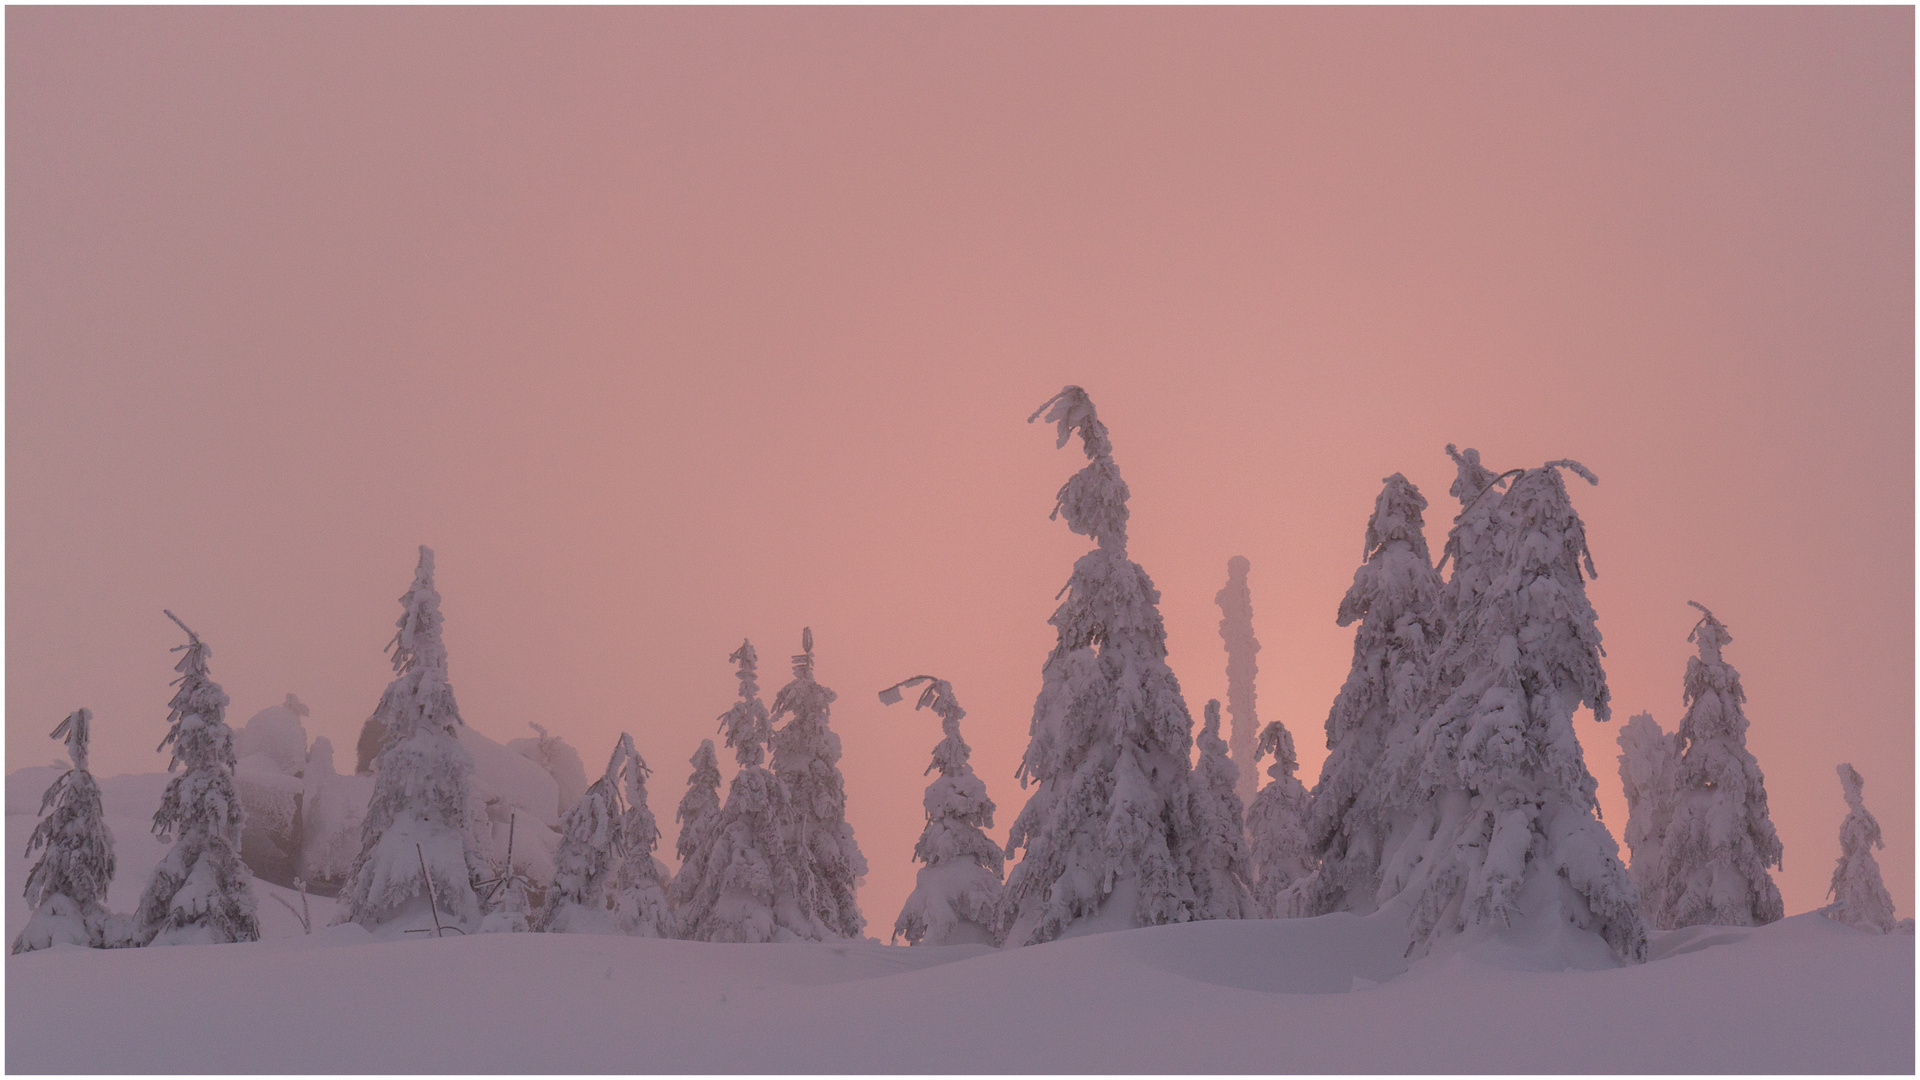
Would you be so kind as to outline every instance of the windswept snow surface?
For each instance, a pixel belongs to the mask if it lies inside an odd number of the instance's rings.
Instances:
[[[1525,956],[1437,956],[1403,967],[1404,932],[1390,915],[1334,914],[1311,919],[1220,921],[1091,934],[1024,948],[886,946],[851,942],[747,945],[583,935],[515,934],[376,942],[355,925],[251,944],[105,951],[63,946],[7,958],[7,1069],[11,1072],[220,1072],[1116,1073],[1343,1072],[1766,1072],[1912,1073],[1914,1065],[1914,937],[1864,934],[1810,913],[1761,928],[1696,927],[1653,935],[1650,963],[1595,971],[1529,971]],[[194,1002],[155,1024],[155,1002]]]

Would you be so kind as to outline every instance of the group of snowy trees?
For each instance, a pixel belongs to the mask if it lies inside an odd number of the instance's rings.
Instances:
[[[1768,868],[1782,865],[1759,767],[1745,746],[1744,691],[1722,652],[1732,635],[1704,606],[1684,684],[1687,712],[1670,737],[1644,712],[1620,731],[1631,874],[1604,824],[1571,719],[1582,704],[1603,722],[1611,711],[1595,614],[1584,589],[1595,568],[1563,474],[1598,480],[1570,459],[1497,474],[1450,444],[1459,508],[1437,565],[1424,536],[1425,497],[1399,473],[1387,477],[1366,526],[1363,560],[1336,614],[1340,626],[1356,625],[1352,665],[1326,719],[1327,756],[1311,793],[1300,780],[1292,736],[1279,720],[1258,727],[1249,564],[1236,556],[1220,595],[1232,734],[1222,739],[1219,702],[1208,701],[1199,738],[1168,660],[1158,590],[1127,551],[1128,491],[1090,397],[1070,385],[1030,416],[1057,424],[1057,447],[1078,435],[1088,464],[1061,486],[1053,513],[1094,543],[1067,581],[1017,777],[1032,790],[1003,847],[987,837],[996,808],[971,766],[952,684],[923,674],[880,692],[888,705],[913,686],[943,725],[931,759],[916,884],[893,929],[911,944],[1032,944],[1087,930],[1223,918],[1304,917],[1342,911],[1405,919],[1411,951],[1523,929],[1535,940],[1600,943],[1618,961],[1644,960],[1648,927],[1764,924],[1783,914]],[[391,645],[394,671],[359,748],[375,783],[337,917],[372,929],[596,932],[723,942],[858,940],[866,925],[855,895],[868,867],[847,821],[840,741],[828,724],[835,693],[817,681],[810,629],[770,710],[761,700],[752,643],[732,652],[738,696],[718,726],[738,765],[723,801],[714,741],[702,741],[677,812],[677,873],[653,857],[661,832],[647,803],[648,766],[623,732],[604,770],[561,818],[552,880],[538,884],[483,857],[471,793],[474,771],[449,677],[432,551],[424,546]],[[105,910],[113,847],[86,763],[91,714],[82,708],[59,726],[75,766],[49,788],[27,852],[45,851],[26,879],[33,914],[14,951],[67,942],[98,947],[255,939],[259,930],[238,843],[243,821],[224,692],[207,676],[208,647],[189,629],[165,741],[183,773],[169,784],[153,828],[174,841],[130,917]],[[1880,829],[1861,801],[1859,773],[1839,766],[1848,808],[1829,914],[1865,930],[1891,930],[1892,908],[1872,854]],[[1270,754],[1269,782],[1259,787],[1254,766]]]

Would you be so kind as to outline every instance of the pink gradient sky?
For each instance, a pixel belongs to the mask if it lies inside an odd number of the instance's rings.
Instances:
[[[1856,764],[1889,843],[1880,860],[1902,915],[1914,904],[1914,106],[1912,9],[11,9],[7,9],[7,765],[55,757],[45,732],[75,706],[95,709],[97,772],[158,770],[178,613],[210,641],[235,725],[293,690],[343,757],[391,674],[383,654],[420,542],[437,549],[454,684],[468,722],[500,741],[545,723],[598,768],[623,728],[657,770],[650,803],[671,837],[688,758],[732,696],[728,651],[752,637],[769,699],[809,624],[844,744],[850,818],[873,869],[860,900],[882,939],[909,890],[933,716],[876,703],[878,688],[923,671],[953,680],[1004,840],[1056,594],[1087,542],[1047,519],[1056,487],[1082,463],[1024,417],[1068,381],[1092,393],[1133,493],[1130,549],[1162,590],[1173,664],[1194,713],[1226,687],[1214,596],[1235,553],[1251,559],[1263,717],[1291,727],[1311,783],[1352,637],[1333,623],[1381,477],[1401,470],[1427,493],[1436,547],[1454,512],[1445,442],[1478,447],[1497,470],[1573,456],[1602,479],[1575,491],[1601,575],[1592,585],[1619,722],[1643,708],[1672,730],[1698,599],[1728,622],[1786,862],[1778,878],[1791,913],[1822,904],[1844,808],[1834,763]],[[1611,829],[1623,830],[1615,730],[1576,721]]]

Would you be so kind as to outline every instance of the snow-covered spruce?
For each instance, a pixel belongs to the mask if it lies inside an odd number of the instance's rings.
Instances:
[[[1228,756],[1228,743],[1220,737],[1220,703],[1210,699],[1203,711],[1203,728],[1197,739],[1199,757],[1192,786],[1192,818],[1204,841],[1196,849],[1200,861],[1193,868],[1197,908],[1202,919],[1232,919],[1261,917],[1251,891],[1256,869],[1248,844],[1248,831],[1237,783],[1238,765]],[[1257,749],[1250,749],[1246,756],[1246,767],[1250,772],[1257,762]]]
[[[43,852],[26,876],[24,895],[32,914],[11,947],[14,954],[65,944],[100,948],[105,942],[107,915],[104,903],[115,867],[112,836],[104,820],[100,791],[88,769],[88,743],[92,713],[83,707],[65,718],[50,735],[65,741],[72,767],[49,786],[40,802],[40,819],[27,841],[25,858]]]
[[[1313,800],[1297,775],[1298,761],[1293,739],[1282,723],[1276,719],[1262,730],[1255,757],[1273,754],[1274,761],[1267,771],[1271,781],[1261,788],[1247,814],[1253,872],[1253,898],[1259,918],[1290,918],[1313,914],[1308,905],[1308,891],[1318,866],[1308,832]]]
[[[1259,732],[1256,709],[1257,654],[1261,648],[1253,629],[1251,597],[1247,579],[1251,563],[1243,556],[1234,556],[1228,562],[1228,580],[1214,599],[1223,612],[1219,627],[1227,655],[1228,694],[1226,706],[1231,719],[1228,742],[1231,759],[1237,770],[1236,793],[1243,807],[1251,804],[1259,784],[1255,765]]]
[[[718,720],[727,745],[735,749],[738,766],[705,850],[682,848],[683,863],[672,883],[670,895],[681,937],[693,940],[724,942],[762,942],[800,938],[789,928],[802,920],[796,882],[780,825],[787,816],[785,788],[765,765],[765,746],[771,735],[770,715],[758,695],[757,654],[748,640],[728,658],[737,664],[738,701]],[[690,787],[703,783],[704,770],[701,756],[696,753]],[[683,828],[682,845],[689,836]]]
[[[1620,774],[1629,816],[1623,838],[1630,855],[1629,875],[1635,886],[1643,916],[1649,916],[1658,905],[1658,873],[1663,839],[1672,819],[1677,795],[1677,773],[1683,744],[1678,734],[1665,734],[1650,714],[1642,711],[1623,725],[1618,737]]]
[[[1458,934],[1480,939],[1513,928],[1585,956],[1587,935],[1597,936],[1616,959],[1639,963],[1646,957],[1646,929],[1614,840],[1599,820],[1595,789],[1572,726],[1572,714],[1584,702],[1601,722],[1610,717],[1609,695],[1600,661],[1600,637],[1581,571],[1594,575],[1583,523],[1571,504],[1560,470],[1598,481],[1577,462],[1561,461],[1523,472],[1502,495],[1482,494],[1491,552],[1457,566],[1459,572],[1485,572],[1485,586],[1459,593],[1462,602],[1442,639],[1456,652],[1444,660],[1460,679],[1404,746],[1390,748],[1384,764],[1400,808],[1416,822],[1384,855],[1382,893],[1406,908],[1414,944],[1424,950]],[[1478,517],[1479,506],[1470,506],[1462,518]]]
[[[259,940],[255,898],[239,850],[244,814],[234,783],[233,733],[223,719],[229,697],[210,679],[207,664],[211,649],[169,611],[165,613],[190,637],[188,643],[173,650],[185,653],[176,665],[178,690],[170,703],[169,732],[157,749],[173,748],[167,771],[184,764],[184,771],[167,785],[152,830],[164,841],[172,834],[175,841],[153,871],[135,914],[135,944],[155,945],[240,942]]]
[[[995,806],[969,762],[970,749],[960,734],[959,721],[965,715],[948,681],[919,675],[879,693],[883,705],[899,702],[902,690],[926,682],[915,709],[930,708],[941,718],[943,735],[924,774],[938,768],[939,774],[926,790],[923,800],[926,824],[914,850],[914,860],[923,864],[917,873],[916,884],[895,922],[894,939],[905,938],[910,945],[995,944],[998,912],[1003,893],[1003,852],[982,831],[992,827]]]
[[[562,819],[560,844],[554,856],[556,873],[536,929],[547,932],[626,933],[648,937],[670,937],[664,894],[651,857],[660,832],[646,803],[645,778],[650,772],[627,733],[621,733],[602,777],[593,782]]]
[[[1877,821],[1864,806],[1862,796],[1863,778],[1850,764],[1842,763],[1836,768],[1849,811],[1840,828],[1841,853],[1831,880],[1829,895],[1835,900],[1825,911],[1829,917],[1863,931],[1881,934],[1891,933],[1896,926],[1893,906],[1872,850],[1885,847]]]
[[[373,717],[385,735],[371,766],[377,780],[363,825],[361,846],[341,895],[337,922],[356,922],[371,930],[404,921],[417,926],[432,926],[428,889],[422,879],[423,859],[441,912],[440,921],[469,933],[478,930],[482,912],[475,888],[487,869],[469,825],[469,798],[474,762],[455,734],[462,722],[448,677],[439,596],[434,587],[434,553],[423,544],[413,584],[401,600],[403,610],[391,648],[396,676],[384,693]]]
[[[802,652],[792,657],[793,679],[775,695],[771,721],[790,718],[772,737],[772,770],[785,789],[787,801],[783,832],[797,887],[798,918],[786,921],[787,930],[804,939],[861,938],[865,923],[855,895],[869,868],[845,819],[846,798],[844,780],[838,766],[842,753],[839,737],[829,728],[829,710],[838,695],[815,680],[811,628],[803,628]]]
[[[679,936],[685,937],[691,924],[699,921],[691,909],[719,833],[721,806],[718,788],[721,779],[712,739],[704,739],[688,763],[694,768],[688,778],[686,791],[676,809],[676,821],[680,826],[675,849],[680,868],[667,885],[668,904]]]
[[[1313,792],[1307,825],[1308,857],[1318,868],[1301,890],[1299,914],[1314,915],[1343,910],[1365,914],[1376,908],[1382,852],[1395,826],[1409,823],[1394,812],[1392,795],[1378,768],[1388,745],[1410,739],[1423,707],[1433,653],[1440,641],[1443,584],[1432,564],[1423,529],[1427,500],[1401,473],[1385,477],[1366,528],[1362,562],[1337,611],[1337,623],[1343,627],[1358,622],[1350,671],[1326,719],[1327,756]]]
[[[1058,447],[1079,431],[1089,463],[1059,490],[1054,515],[1098,545],[1076,562],[1064,602],[1050,619],[1058,639],[1043,667],[1043,686],[1035,702],[1030,742],[1017,773],[1023,786],[1038,785],[1009,831],[1007,858],[1024,848],[1024,858],[1009,873],[1000,938],[1023,945],[1053,940],[1079,919],[1117,928],[1189,921],[1199,916],[1191,868],[1205,861],[1198,849],[1205,841],[1191,817],[1192,721],[1166,657],[1165,630],[1154,585],[1126,553],[1127,486],[1119,474],[1106,430],[1084,390],[1070,385],[1034,413],[1058,425]]]
[[[1650,917],[1656,927],[1670,929],[1702,924],[1737,926],[1765,925],[1784,917],[1782,897],[1767,868],[1782,866],[1782,846],[1770,818],[1762,771],[1744,743],[1748,724],[1742,708],[1745,698],[1738,672],[1722,657],[1722,650],[1732,639],[1724,624],[1698,602],[1688,602],[1703,613],[1688,640],[1698,645],[1698,656],[1689,659],[1683,687],[1687,710],[1676,730],[1686,747],[1677,768],[1676,801],[1670,823],[1664,832]]]

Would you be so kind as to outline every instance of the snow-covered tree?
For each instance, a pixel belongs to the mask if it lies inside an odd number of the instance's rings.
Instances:
[[[1199,919],[1232,919],[1260,917],[1251,890],[1255,872],[1241,798],[1236,791],[1239,767],[1228,755],[1228,743],[1220,737],[1220,704],[1210,699],[1203,711],[1203,729],[1197,739],[1199,756],[1192,787],[1192,815],[1199,837],[1194,849],[1193,882]],[[1250,749],[1243,759],[1249,772],[1255,766],[1258,751]]]
[[[784,787],[765,765],[765,746],[772,733],[769,712],[758,696],[757,655],[748,641],[728,657],[737,664],[738,700],[719,720],[727,745],[735,749],[738,766],[708,844],[702,849],[697,831],[690,846],[688,830],[683,826],[680,868],[669,893],[680,934],[685,939],[722,942],[762,942],[797,939],[790,927],[801,921],[797,886],[781,829],[787,801]],[[705,768],[712,764],[696,753],[690,787],[703,786]],[[718,784],[717,769],[710,782]]]
[[[879,693],[883,705],[899,702],[902,690],[926,682],[915,708],[931,708],[942,720],[943,740],[935,746],[927,772],[940,771],[923,796],[926,824],[914,850],[914,859],[922,864],[913,889],[895,923],[894,938],[905,937],[910,945],[997,944],[995,933],[1003,888],[1003,854],[983,830],[992,827],[995,805],[969,763],[970,749],[960,734],[959,721],[965,715],[948,681],[919,675]]]
[[[688,763],[694,768],[688,779],[686,791],[676,810],[676,821],[680,824],[675,853],[681,867],[669,881],[667,897],[681,936],[686,936],[693,900],[697,896],[715,844],[718,838],[722,811],[719,793],[720,776],[715,748],[712,739],[704,739]]]
[[[1677,795],[1677,772],[1683,744],[1678,734],[1665,734],[1649,713],[1641,712],[1622,727],[1618,737],[1620,774],[1629,815],[1623,838],[1630,854],[1629,875],[1635,886],[1643,915],[1650,916],[1658,904],[1658,870],[1661,860],[1662,841],[1672,819]]]
[[[475,887],[485,876],[486,866],[469,825],[469,798],[474,765],[455,732],[463,724],[449,679],[439,595],[434,587],[434,553],[423,544],[413,584],[401,600],[403,611],[391,646],[396,676],[384,693],[374,715],[385,735],[371,767],[377,780],[362,828],[362,846],[343,890],[337,922],[356,922],[371,930],[403,920],[425,925],[431,921],[430,898],[463,931],[478,930],[482,912]],[[422,861],[432,884],[431,893],[422,878]]]
[[[554,856],[555,874],[537,929],[548,932],[612,933],[617,931],[648,937],[670,936],[665,897],[651,856],[660,834],[646,801],[645,778],[651,774],[627,733],[621,733],[602,777],[593,782],[561,821],[561,843]]]
[[[1688,638],[1698,646],[1698,656],[1689,659],[1684,682],[1685,713],[1676,732],[1686,745],[1677,769],[1676,798],[1671,821],[1664,832],[1651,919],[1657,927],[1672,929],[1701,924],[1737,926],[1763,925],[1783,918],[1783,899],[1767,868],[1782,866],[1782,846],[1770,818],[1762,771],[1744,743],[1748,724],[1743,709],[1745,698],[1738,672],[1722,658],[1722,650],[1732,639],[1724,624],[1704,607],[1690,601],[1703,615]]]
[[[44,852],[27,874],[24,893],[32,914],[11,947],[14,954],[65,944],[102,947],[108,914],[104,904],[115,866],[112,835],[104,820],[100,791],[88,769],[88,745],[92,713],[83,707],[65,718],[50,735],[65,741],[72,767],[51,784],[41,799],[40,820],[27,840],[25,858]]]
[[[841,755],[840,737],[829,729],[829,708],[838,695],[815,680],[812,632],[805,627],[802,638],[803,652],[792,657],[793,679],[776,694],[771,721],[790,718],[773,736],[772,769],[787,793],[787,814],[783,831],[797,886],[799,917],[786,925],[791,932],[805,939],[860,938],[865,925],[855,895],[869,868],[845,819],[846,798],[844,780],[838,766]]]
[[[1601,722],[1610,718],[1610,698],[1600,660],[1600,636],[1580,571],[1595,575],[1583,523],[1571,505],[1560,469],[1598,481],[1577,462],[1562,461],[1525,471],[1498,497],[1487,487],[1461,519],[1486,518],[1475,543],[1449,546],[1472,557],[1457,564],[1456,573],[1484,574],[1484,585],[1456,591],[1459,601],[1443,636],[1444,663],[1459,679],[1404,745],[1388,749],[1383,780],[1416,823],[1384,854],[1382,892],[1405,906],[1414,943],[1425,948],[1458,934],[1491,935],[1514,927],[1579,948],[1568,933],[1598,935],[1616,958],[1638,963],[1645,958],[1646,930],[1614,840],[1598,819],[1597,783],[1587,769],[1571,721],[1583,702]]]
[[[207,664],[211,649],[169,611],[165,613],[188,634],[189,643],[173,650],[184,654],[176,666],[178,691],[170,702],[169,731],[157,749],[173,748],[167,772],[184,764],[183,773],[168,783],[152,829],[163,841],[172,836],[174,843],[153,870],[136,911],[136,942],[152,945],[238,942],[259,940],[256,904],[247,870],[238,853],[245,816],[234,783],[233,733],[223,718],[229,698],[210,677]]]
[[[1251,595],[1247,579],[1251,563],[1243,556],[1233,556],[1228,563],[1228,580],[1214,599],[1223,612],[1219,627],[1227,655],[1227,710],[1231,718],[1229,743],[1231,759],[1237,769],[1236,793],[1243,807],[1251,804],[1259,784],[1255,766],[1259,729],[1256,710],[1257,653],[1261,647],[1253,631]]]
[[[1260,918],[1288,918],[1310,915],[1308,891],[1317,866],[1308,831],[1313,805],[1311,796],[1297,777],[1298,761],[1293,739],[1281,721],[1271,721],[1261,733],[1254,763],[1269,752],[1275,759],[1267,771],[1271,781],[1261,788],[1247,814],[1253,872],[1253,901]]]
[[[1443,584],[1432,564],[1423,529],[1427,500],[1402,474],[1385,477],[1366,530],[1362,562],[1337,611],[1337,623],[1343,627],[1358,622],[1350,671],[1325,721],[1328,752],[1312,796],[1306,859],[1319,867],[1301,891],[1298,914],[1315,915],[1340,910],[1368,913],[1376,907],[1382,854],[1396,825],[1404,828],[1411,819],[1393,809],[1395,799],[1379,767],[1388,745],[1410,739],[1424,705],[1433,654],[1440,641]],[[1262,894],[1266,901],[1277,895],[1270,888]]]
[[[1829,917],[1869,933],[1890,934],[1895,928],[1894,908],[1872,850],[1885,847],[1877,821],[1864,806],[1862,796],[1863,778],[1850,764],[1842,763],[1837,769],[1849,811],[1840,828],[1841,853],[1832,877],[1829,894],[1835,901],[1824,911]]]
[[[1001,940],[1029,944],[1053,940],[1078,920],[1096,920],[1096,926],[1128,927],[1187,921],[1199,916],[1191,866],[1200,834],[1191,816],[1192,721],[1166,657],[1165,627],[1157,607],[1159,595],[1144,570],[1126,555],[1127,488],[1115,463],[1107,431],[1084,390],[1070,385],[1034,413],[1058,425],[1058,447],[1079,431],[1089,463],[1059,489],[1054,514],[1098,545],[1076,562],[1064,602],[1049,620],[1057,629],[1057,643],[1043,666],[1043,686],[1035,702],[1030,742],[1017,773],[1023,785],[1038,785],[1012,826],[1005,853],[1026,852],[1009,873]]]

